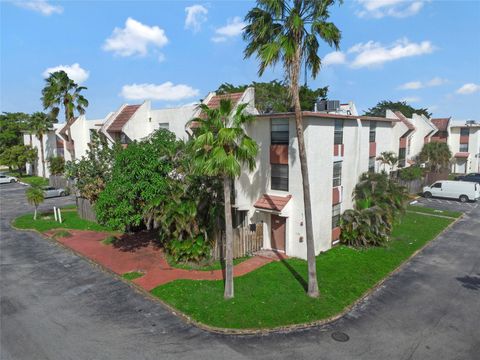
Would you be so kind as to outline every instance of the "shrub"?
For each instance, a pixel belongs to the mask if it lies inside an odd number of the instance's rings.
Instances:
[[[198,237],[181,240],[177,239],[169,241],[164,245],[168,253],[176,263],[189,262],[199,262],[206,258],[210,255],[211,248],[210,244],[206,241],[202,235],[196,236]]]
[[[421,179],[423,175],[423,171],[424,171],[421,167],[417,166],[409,166],[411,167],[404,168],[400,170],[399,171],[399,175],[400,179],[407,181]]]
[[[64,158],[60,156],[55,156],[57,157],[50,157],[48,160],[48,164],[51,175],[53,175],[58,176],[63,175],[65,168],[65,162]]]
[[[56,239],[58,238],[62,238],[71,237],[72,235],[71,233],[65,230],[59,230],[54,233],[52,237]]]
[[[347,245],[357,247],[379,246],[383,246],[387,243],[392,227],[387,215],[383,209],[377,206],[363,209],[354,209],[346,210],[342,215],[340,221],[341,234],[340,238],[341,242]]]
[[[114,245],[115,243],[118,239],[118,238],[112,235],[109,236],[103,240],[102,239],[102,244],[107,245]]]

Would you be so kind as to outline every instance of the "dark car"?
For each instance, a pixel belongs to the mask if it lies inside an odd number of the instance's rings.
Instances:
[[[461,176],[457,176],[456,179],[457,180],[464,181],[475,182],[480,183],[480,173],[469,173],[469,174]]]

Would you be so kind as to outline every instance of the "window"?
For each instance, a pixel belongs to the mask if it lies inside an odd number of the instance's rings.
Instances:
[[[410,155],[411,149],[411,138],[408,138],[407,141],[407,154]]]
[[[288,145],[289,141],[289,119],[271,119],[271,145]]]
[[[341,204],[336,204],[332,206],[332,229],[333,229],[339,226],[341,209]]]
[[[343,120],[335,120],[334,139],[334,145],[343,144]]]
[[[466,144],[460,144],[459,149],[460,152],[468,152],[468,143],[464,143]]]
[[[461,128],[460,131],[460,136],[469,136],[469,128]]]
[[[130,139],[129,138],[126,134],[122,132],[121,134],[120,132],[119,140],[121,144],[128,144],[130,143]]]
[[[271,167],[271,189],[273,190],[277,190],[288,191],[288,185],[289,180],[288,175],[288,165],[278,164],[272,164]]]
[[[434,188],[440,188],[441,189],[442,188],[442,184],[440,183],[436,183],[431,187]]]
[[[398,166],[401,167],[405,167],[406,161],[406,149],[404,148],[400,148],[399,151],[398,162]]]
[[[369,157],[369,161],[368,172],[373,172],[371,173],[375,172],[375,157]]]
[[[169,123],[159,123],[159,129],[165,129],[169,130]]]
[[[333,167],[333,187],[339,186],[341,185],[342,169],[342,162],[340,161],[336,162],[334,162]]]
[[[376,129],[377,125],[376,121],[370,121],[369,136],[369,142],[371,143],[376,141]]]

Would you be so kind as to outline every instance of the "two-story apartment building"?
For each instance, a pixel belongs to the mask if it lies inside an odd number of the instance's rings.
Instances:
[[[464,174],[472,172],[480,172],[480,124],[473,122],[467,122],[467,124],[459,125],[450,125],[449,140],[448,142],[454,158],[452,162],[452,172],[460,174]]]

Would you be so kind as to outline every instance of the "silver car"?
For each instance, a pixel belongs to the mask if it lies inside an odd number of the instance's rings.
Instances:
[[[3,174],[0,174],[0,183],[14,183],[18,181],[18,179],[14,177]]]
[[[64,196],[68,195],[68,191],[66,189],[60,188],[57,189],[57,188],[49,186],[47,186],[42,188],[44,193],[44,198],[50,198],[55,197]]]

